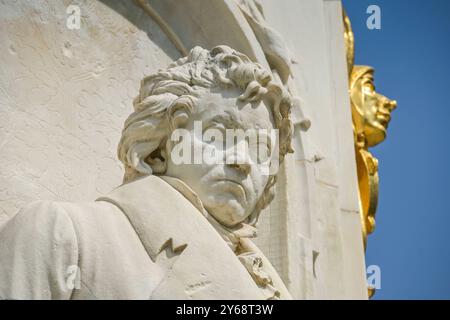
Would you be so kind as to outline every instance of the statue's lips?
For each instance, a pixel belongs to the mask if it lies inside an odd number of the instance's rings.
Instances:
[[[246,188],[240,182],[227,178],[220,178],[215,181],[215,183],[222,184],[226,184],[235,195],[239,197],[239,200],[246,201],[247,197]]]
[[[389,112],[385,111],[378,111],[376,116],[378,121],[384,126],[388,126],[387,125],[390,121],[391,117]]]

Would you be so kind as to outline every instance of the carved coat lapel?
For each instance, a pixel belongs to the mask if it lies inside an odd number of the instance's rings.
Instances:
[[[153,293],[150,299],[264,299],[263,295],[248,273],[232,251],[200,212],[181,194],[160,178],[153,176],[148,176],[119,187],[108,195],[96,200],[110,202],[117,206],[126,214],[152,261],[168,270]]]

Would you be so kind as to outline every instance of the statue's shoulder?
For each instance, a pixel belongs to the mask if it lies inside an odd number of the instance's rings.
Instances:
[[[130,228],[126,219],[118,208],[111,204],[103,202],[62,202],[58,201],[38,200],[30,203],[24,207],[6,223],[2,227],[0,231],[0,238],[7,243],[12,241],[23,243],[29,242],[44,249],[47,243],[60,244],[64,248],[69,243],[77,246],[78,242],[86,238],[91,238],[101,236],[107,239],[110,232],[111,226],[123,229]],[[108,237],[113,238],[113,234]]]
[[[19,211],[6,223],[1,227],[2,234],[5,234],[8,230],[12,230],[14,234],[31,233],[35,239],[47,236],[56,235],[51,231],[63,228],[66,229],[71,226],[71,219],[59,202],[44,200],[30,202]]]
[[[92,201],[86,202],[67,202],[59,201],[39,200],[31,202],[25,206],[9,221],[2,227],[2,230],[15,227],[25,229],[28,227],[34,231],[35,236],[47,234],[50,229],[54,230],[71,228],[75,231],[80,224],[92,225],[94,227],[104,226],[121,219],[123,215],[117,207],[109,203]]]

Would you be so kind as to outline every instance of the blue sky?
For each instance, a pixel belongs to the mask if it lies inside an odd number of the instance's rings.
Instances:
[[[380,266],[382,274],[381,288],[376,294],[375,299],[450,299],[450,152],[449,148],[450,128],[449,78],[450,64],[450,0],[342,0],[352,23],[356,41],[355,60],[357,64],[371,65],[376,68],[375,80],[377,91],[398,101],[398,108],[394,111],[386,141],[372,150],[380,162],[380,190],[376,232],[369,237],[366,260],[368,265],[375,264]],[[370,30],[366,27],[367,7],[374,4],[381,8],[381,30]]]

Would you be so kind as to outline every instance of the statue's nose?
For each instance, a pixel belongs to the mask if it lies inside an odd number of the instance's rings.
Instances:
[[[386,106],[389,110],[390,111],[391,111],[397,108],[397,101],[395,100],[389,100],[388,98],[386,105]]]
[[[244,141],[240,141],[237,145],[232,147],[227,150],[225,155],[226,159],[226,164],[231,167],[244,174],[244,175],[248,175],[251,170],[251,161],[250,156],[248,152],[248,144]]]
[[[227,165],[229,166],[236,169],[241,172],[247,175],[250,173],[251,167],[249,163],[243,162],[245,163],[231,163]]]
[[[248,175],[250,173],[251,169],[250,160],[247,154],[243,154],[239,152],[233,152],[232,154],[227,157],[226,162],[227,165],[244,174],[244,175]]]

